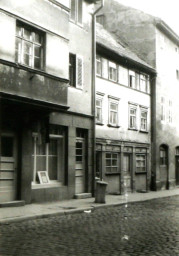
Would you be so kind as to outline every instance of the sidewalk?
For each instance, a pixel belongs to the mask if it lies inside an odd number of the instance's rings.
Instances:
[[[86,211],[89,212],[97,208],[102,207],[107,207],[120,205],[125,204],[132,202],[137,202],[149,200],[157,198],[168,197],[172,196],[179,195],[179,188],[177,188],[172,190],[158,191],[157,192],[151,191],[148,193],[133,193],[126,195],[106,195],[106,204],[100,204],[94,203],[94,198],[80,199],[72,199],[67,201],[61,201],[46,203],[41,203],[31,204],[19,207],[14,207],[0,208],[0,223],[7,223],[26,220],[30,219],[45,218],[51,216],[69,214]]]

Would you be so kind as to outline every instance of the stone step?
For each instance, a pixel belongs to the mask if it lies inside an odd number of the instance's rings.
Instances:
[[[13,201],[0,203],[0,208],[9,207],[15,207],[24,206],[25,205],[25,201],[24,200],[21,200],[17,201]]]
[[[76,199],[80,199],[91,198],[92,196],[92,194],[90,193],[81,193],[79,194],[75,194],[74,198]]]

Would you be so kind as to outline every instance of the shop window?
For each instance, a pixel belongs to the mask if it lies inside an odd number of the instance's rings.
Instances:
[[[83,16],[83,0],[71,0],[70,18],[73,21],[78,24],[82,24]]]
[[[64,162],[65,152],[64,133],[61,134],[63,135],[55,134],[54,133],[49,135],[49,142],[47,143],[44,141],[40,139],[40,135],[37,133],[33,133],[33,153],[32,157],[33,161],[33,184],[39,184],[40,182],[39,177],[39,173],[41,172],[45,172],[49,180],[49,183],[59,183],[63,184],[64,182],[64,168],[65,160]]]
[[[132,129],[137,129],[137,107],[135,106],[129,106],[129,128]]]
[[[109,99],[109,125],[114,126],[118,126],[118,108],[119,102],[117,100]]]
[[[136,172],[146,172],[146,155],[142,154],[137,154],[136,157]]]
[[[98,123],[102,123],[102,98],[97,98],[96,101],[96,122]]]
[[[83,57],[81,56],[70,53],[69,56],[69,82],[70,86],[80,89],[84,88],[83,87]]]
[[[16,50],[15,61],[19,63],[35,69],[42,69],[43,67],[44,44],[44,34],[38,30],[32,27],[25,25],[21,23],[17,23],[16,30]]]
[[[167,166],[168,159],[167,158],[167,147],[165,146],[160,146],[160,166]]]
[[[102,65],[101,58],[98,54],[96,57],[96,74],[99,76],[103,75],[102,74]]]
[[[118,163],[118,154],[116,153],[112,153],[108,152],[110,153],[106,153],[106,172],[109,173],[115,173],[119,171],[118,168],[119,164]]]
[[[145,109],[141,109],[141,131],[147,131],[147,110]]]
[[[115,81],[116,83],[117,79],[117,65],[115,63],[111,62],[109,62],[109,80]]]

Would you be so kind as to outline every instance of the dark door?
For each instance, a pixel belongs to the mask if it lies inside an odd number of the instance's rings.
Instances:
[[[179,185],[179,156],[176,156],[176,171],[175,169],[176,173],[176,185]]]

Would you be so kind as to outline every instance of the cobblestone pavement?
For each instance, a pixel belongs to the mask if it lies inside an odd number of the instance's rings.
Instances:
[[[0,225],[0,256],[4,256],[8,255],[13,256],[41,256],[68,255],[79,256],[97,255],[104,256],[115,256],[119,255],[124,256],[153,256],[157,255],[168,256],[179,256],[179,196],[174,196],[165,198],[152,200],[138,203],[134,203],[113,207],[109,207],[95,210],[90,213],[89,212],[67,215],[46,218],[46,219],[31,220],[15,223]]]

